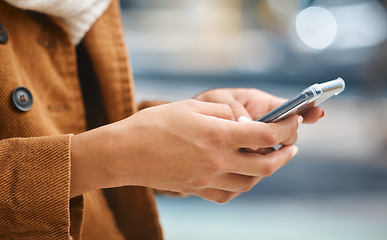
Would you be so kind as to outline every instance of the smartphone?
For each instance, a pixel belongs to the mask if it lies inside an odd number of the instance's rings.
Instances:
[[[272,122],[276,122],[281,120],[294,114],[300,114],[308,109],[318,105],[327,100],[333,96],[337,95],[344,91],[345,87],[345,81],[340,77],[336,79],[322,83],[317,83],[305,89],[299,94],[295,97],[289,100],[280,106],[271,111],[257,120],[256,121],[268,123]]]

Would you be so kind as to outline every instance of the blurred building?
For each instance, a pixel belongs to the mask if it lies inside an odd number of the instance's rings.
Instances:
[[[265,80],[313,82],[343,76],[347,81],[356,82],[361,79],[363,66],[373,58],[377,47],[387,38],[387,18],[385,10],[377,0],[310,1],[306,0],[163,0],[156,1],[146,0],[124,0],[123,5],[123,15],[127,41],[132,55],[136,75],[163,75],[172,76],[201,75],[222,76],[236,74],[250,79]]]

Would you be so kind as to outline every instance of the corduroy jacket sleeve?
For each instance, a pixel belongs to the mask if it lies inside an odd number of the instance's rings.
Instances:
[[[157,208],[151,190],[143,187],[124,187],[111,189],[108,193],[99,189],[69,200],[70,164],[70,145],[71,135],[62,135],[67,133],[77,134],[86,131],[91,124],[87,121],[87,114],[97,113],[102,115],[103,124],[120,120],[134,113],[136,109],[133,92],[133,83],[124,42],[118,0],[113,0],[107,10],[94,24],[82,41],[87,58],[92,68],[87,72],[95,76],[94,88],[100,91],[96,95],[82,94],[92,89],[80,85],[85,80],[90,80],[89,74],[84,79],[79,74],[77,50],[72,43],[65,25],[59,19],[42,14],[16,8],[0,0],[0,22],[4,33],[8,33],[8,41],[0,45],[0,239],[81,239],[85,240],[114,239],[162,239],[162,232],[158,220]],[[33,97],[33,107],[27,112],[17,110],[11,96],[13,91],[20,87],[28,89]],[[94,104],[97,98],[102,100],[97,112],[87,106],[85,99]]]
[[[0,141],[0,239],[31,239],[31,237],[37,239],[70,239],[70,216],[69,207],[70,201],[69,197],[70,189],[70,143],[71,135],[61,135],[56,136],[29,138],[13,138]]]
[[[82,221],[72,221],[72,213],[77,213],[75,201],[69,199],[70,177],[70,143],[71,135],[64,135],[68,133],[79,133],[85,129],[84,116],[82,98],[76,73],[75,50],[71,44],[69,37],[47,17],[33,12],[17,9],[0,0],[0,23],[2,27],[2,35],[7,34],[9,38],[0,44],[0,222],[0,239],[70,239],[71,231],[80,232]],[[25,112],[18,109],[12,96],[13,92],[20,87],[28,89],[33,99],[32,107]],[[82,219],[82,214],[78,214],[78,218]]]

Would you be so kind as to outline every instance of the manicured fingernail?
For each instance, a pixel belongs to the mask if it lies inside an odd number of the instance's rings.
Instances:
[[[304,120],[302,116],[298,116],[298,125],[300,126],[302,124],[303,120]]]
[[[251,122],[253,121],[249,118],[245,116],[240,116],[237,121],[240,122]]]
[[[298,153],[299,149],[297,146],[293,146],[293,150],[292,157],[293,157]]]
[[[319,118],[321,118],[325,116],[325,113],[323,109],[321,117]]]

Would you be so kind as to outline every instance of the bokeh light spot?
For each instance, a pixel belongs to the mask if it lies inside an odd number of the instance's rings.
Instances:
[[[297,15],[296,22],[296,27],[297,33],[300,39],[308,46],[312,48],[319,49],[323,49],[329,46],[334,40],[336,36],[337,32],[337,23],[335,18],[332,13],[328,10],[324,8],[320,7],[310,7],[303,10]]]

